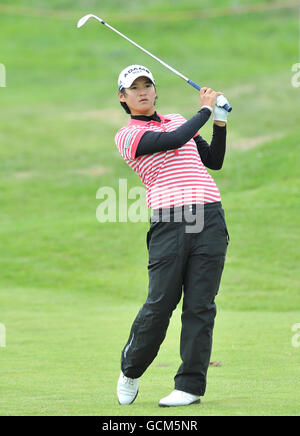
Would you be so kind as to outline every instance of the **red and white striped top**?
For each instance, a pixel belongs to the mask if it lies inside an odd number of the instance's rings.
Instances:
[[[134,119],[130,119],[128,126],[120,129],[116,135],[115,140],[117,146],[122,156],[127,163],[137,174],[146,188],[146,197],[147,205],[150,209],[154,209],[194,203],[202,204],[221,201],[221,197],[217,186],[213,179],[206,169],[200,158],[195,141],[191,139],[183,146],[178,149],[161,152],[135,157],[136,150],[139,142],[142,136],[146,131],[169,132],[174,130],[185,122],[185,118],[178,114],[171,114],[164,116],[158,114],[162,123],[153,120],[149,121],[143,121]]]

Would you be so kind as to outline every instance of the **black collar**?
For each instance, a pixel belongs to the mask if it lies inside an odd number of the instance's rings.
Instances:
[[[134,119],[140,120],[143,121],[149,121],[153,120],[159,122],[161,122],[161,120],[159,116],[158,117],[157,113],[156,111],[153,115],[149,116],[135,116],[131,115],[131,118]]]

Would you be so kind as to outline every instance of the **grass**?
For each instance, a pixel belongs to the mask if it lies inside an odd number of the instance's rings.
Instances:
[[[149,65],[158,81],[158,113],[181,112],[187,119],[199,108],[197,93],[158,64],[95,23],[77,31],[75,21],[91,9],[112,19],[111,23],[195,81],[224,90],[234,108],[229,120],[226,158],[222,171],[211,172],[220,189],[231,240],[218,299],[218,313],[212,359],[223,362],[222,367],[210,368],[207,393],[201,406],[175,410],[178,415],[297,415],[299,400],[298,372],[299,348],[291,347],[292,325],[300,321],[299,272],[299,111],[297,106],[299,89],[291,86],[291,66],[298,61],[298,17],[295,9],[200,19],[162,20],[153,23],[153,13],[167,14],[170,5],[165,1],[145,3],[103,1],[98,12],[99,4],[85,1],[26,1],[1,2],[13,8],[4,10],[0,34],[2,45],[0,62],[6,64],[7,88],[1,88],[0,153],[0,272],[0,322],[6,325],[7,347],[0,348],[1,384],[0,415],[168,415],[175,411],[157,408],[157,401],[172,389],[172,378],[179,364],[180,306],[175,312],[165,341],[157,358],[142,379],[139,397],[132,407],[123,409],[116,403],[115,386],[119,371],[120,352],[127,338],[131,322],[146,296],[147,276],[146,223],[98,223],[95,210],[101,201],[95,197],[99,187],[113,187],[118,193],[119,179],[127,179],[128,189],[142,184],[122,160],[113,142],[115,132],[128,122],[115,97],[118,72],[130,62]],[[176,10],[207,9],[210,2],[174,2]],[[65,10],[67,14],[30,14],[19,7]],[[142,25],[133,25],[129,18],[134,13],[140,13]],[[210,121],[200,132],[208,140],[211,134]],[[221,0],[212,7],[232,7],[234,2]],[[250,4],[240,0],[235,6]]]
[[[173,385],[173,378],[180,363],[179,356],[180,307],[174,312],[167,335],[157,358],[140,381],[140,394],[132,406],[124,407],[118,405],[115,394],[115,386],[119,373],[120,350],[127,339],[129,321],[134,318],[139,306],[135,303],[118,303],[113,299],[97,294],[74,292],[21,288],[1,291],[3,307],[14,307],[14,313],[5,311],[4,319],[8,326],[7,349],[0,349],[5,362],[0,375],[2,390],[0,405],[1,415],[83,415],[118,416],[174,416],[174,409],[162,409],[157,406],[158,400],[169,393]],[[219,309],[214,338],[214,348],[212,359],[221,362],[222,366],[209,368],[207,393],[200,406],[176,409],[176,416],[227,415],[298,415],[299,384],[298,369],[299,349],[291,347],[292,325],[299,320],[300,311],[280,312],[246,311],[230,311]]]

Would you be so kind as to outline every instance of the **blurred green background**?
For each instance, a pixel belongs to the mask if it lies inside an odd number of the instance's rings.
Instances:
[[[224,92],[234,109],[229,117],[226,157],[222,171],[210,171],[220,189],[231,240],[217,304],[219,311],[216,327],[214,357],[225,362],[222,367],[210,369],[208,398],[202,407],[180,410],[178,414],[298,414],[300,349],[291,347],[292,325],[300,320],[299,265],[299,152],[300,136],[299,89],[292,86],[292,66],[299,62],[299,2],[234,0],[169,2],[154,0],[150,3],[131,1],[43,0],[0,1],[0,62],[6,67],[6,87],[1,88],[0,147],[0,322],[6,326],[6,347],[0,347],[1,385],[0,414],[53,414],[148,415],[161,413],[155,403],[172,388],[172,378],[179,364],[180,307],[176,310],[165,342],[157,359],[144,376],[144,394],[126,411],[116,404],[115,386],[119,370],[120,351],[127,339],[131,322],[148,292],[146,235],[148,223],[100,223],[96,220],[97,190],[106,185],[118,191],[119,179],[127,179],[128,187],[142,186],[140,180],[122,159],[114,143],[115,133],[129,121],[117,98],[117,77],[122,68],[134,63],[147,65],[156,77],[158,94],[157,111],[163,114],[178,112],[188,118],[199,109],[199,97],[196,91],[155,61],[94,20],[79,30],[75,26],[80,16],[93,12],[196,82]],[[210,141],[212,124],[210,120],[200,132]]]

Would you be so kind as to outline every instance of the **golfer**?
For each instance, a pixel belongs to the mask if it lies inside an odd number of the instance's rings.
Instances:
[[[215,298],[218,292],[229,239],[218,187],[205,167],[218,171],[222,167],[225,153],[227,112],[216,105],[216,98],[221,94],[209,88],[201,88],[199,110],[189,121],[179,114],[161,115],[155,111],[156,93],[155,80],[149,69],[140,65],[130,65],[120,73],[118,81],[118,99],[130,117],[129,124],[118,131],[115,140],[122,157],[140,178],[146,189],[147,206],[153,211],[147,236],[149,286],[147,299],[134,320],[129,336],[121,355],[121,373],[116,387],[119,404],[132,404],[138,393],[138,381],[156,356],[165,337],[172,313],[183,295],[180,353],[182,362],[174,378],[174,390],[167,396],[159,401],[159,406],[181,406],[198,403],[206,391],[206,377],[211,355],[214,321],[216,314]],[[213,116],[213,132],[210,146],[199,134],[199,129]]]

